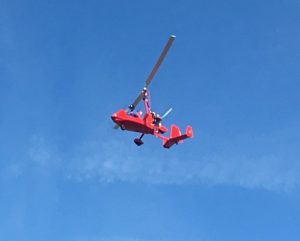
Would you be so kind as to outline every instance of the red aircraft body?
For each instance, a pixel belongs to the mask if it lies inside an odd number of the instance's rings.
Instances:
[[[169,109],[162,117],[151,110],[150,99],[150,93],[148,89],[147,89],[159,67],[161,63],[165,57],[175,38],[175,36],[171,35],[158,60],[146,81],[146,84],[139,95],[133,103],[134,104],[129,105],[128,110],[122,109],[111,115],[111,117],[115,124],[116,129],[120,127],[123,130],[131,131],[141,133],[141,137],[134,139],[134,142],[139,146],[143,144],[142,138],[146,134],[150,134],[162,139],[163,143],[163,147],[168,148],[175,144],[182,143],[184,139],[193,137],[193,131],[191,126],[187,126],[186,131],[183,135],[177,126],[173,124],[171,127],[170,138],[162,135],[168,131],[166,127],[161,124],[162,119],[166,117],[170,113],[172,109]],[[135,108],[142,99],[144,103],[145,114],[143,115],[141,111],[134,112]]]

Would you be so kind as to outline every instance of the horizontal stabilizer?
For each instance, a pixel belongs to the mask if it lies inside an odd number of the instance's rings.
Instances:
[[[175,144],[182,143],[184,139],[185,139],[193,137],[193,130],[191,126],[187,126],[185,135],[184,133],[182,136],[178,127],[174,125],[172,125],[171,128],[171,134],[170,138],[166,140],[163,142],[163,146],[166,148],[170,148],[171,146]]]

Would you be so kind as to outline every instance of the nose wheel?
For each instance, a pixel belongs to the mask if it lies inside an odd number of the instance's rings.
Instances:
[[[142,137],[145,135],[143,134],[139,137],[141,138],[136,138],[134,139],[134,143],[138,146],[142,145],[143,144],[145,143],[142,141]]]

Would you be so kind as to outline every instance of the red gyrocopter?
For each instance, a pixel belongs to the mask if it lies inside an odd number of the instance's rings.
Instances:
[[[169,130],[161,124],[161,121],[171,112],[172,108],[169,109],[165,114],[161,116],[151,110],[150,97],[150,93],[148,87],[161,64],[165,57],[175,38],[175,36],[171,35],[168,40],[160,56],[146,81],[145,85],[140,93],[133,103],[129,105],[128,109],[122,109],[112,114],[111,118],[116,124],[114,128],[117,129],[120,127],[123,130],[131,131],[141,133],[141,137],[134,139],[135,144],[139,146],[143,144],[142,138],[146,134],[150,134],[162,139],[163,143],[163,147],[168,148],[175,144],[182,143],[184,139],[193,137],[193,131],[191,126],[187,126],[185,134],[181,134],[179,129],[175,124],[171,125],[171,132],[169,138],[163,135],[165,133]],[[145,113],[143,116],[141,111],[134,111],[136,107],[142,99],[144,103]]]

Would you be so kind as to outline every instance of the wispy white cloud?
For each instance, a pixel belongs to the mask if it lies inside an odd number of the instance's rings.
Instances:
[[[68,178],[81,181],[88,180],[97,180],[102,183],[121,182],[142,182],[150,184],[172,184],[176,185],[189,184],[214,185],[233,185],[248,188],[255,188],[278,191],[287,191],[299,188],[300,184],[300,151],[298,147],[300,143],[296,136],[298,126],[292,126],[273,133],[253,136],[243,135],[222,144],[223,147],[216,152],[203,154],[201,156],[173,151],[147,150],[147,147],[137,149],[135,145],[112,139],[108,141],[96,140],[90,140],[83,143],[81,147],[77,148],[70,160],[64,160],[64,164],[60,167]],[[29,155],[33,163],[42,166],[58,164],[60,159],[54,149],[49,148],[43,138],[34,136],[32,140]]]
[[[24,169],[22,164],[17,162],[13,162],[15,163],[12,163],[3,168],[2,172],[1,170],[1,175],[6,178],[16,178],[22,175],[24,170]]]
[[[35,172],[40,171],[45,174],[54,170],[60,169],[64,166],[61,166],[61,158],[55,146],[55,145],[49,143],[46,138],[41,135],[33,134],[29,141],[27,153],[24,155],[22,160],[18,160],[9,162],[7,164],[3,169],[1,173],[4,177],[9,178],[17,178],[22,175],[26,175],[27,171],[32,171],[33,168]]]
[[[146,155],[137,152],[135,146],[113,140],[103,143],[95,141],[86,142],[83,148],[85,150],[71,162],[72,170],[70,176],[76,177],[82,180],[87,179],[97,179],[101,182],[107,182],[120,181],[133,182],[137,181],[155,184],[178,184],[235,185],[247,188],[256,188],[279,191],[283,190],[285,191],[292,190],[300,186],[300,159],[299,140],[295,138],[298,128],[299,127],[294,125],[276,132],[256,136],[242,135],[235,139],[222,144],[223,148],[215,153],[208,153],[197,157],[187,154],[181,155],[168,153],[166,154],[152,150]]]
[[[31,160],[38,165],[41,166],[47,165],[53,158],[53,154],[45,142],[44,137],[35,135],[33,137],[32,135],[30,146],[28,153]]]
[[[59,167],[61,162],[61,158],[59,153],[55,145],[56,144],[51,144],[46,140],[44,136],[35,134],[31,137],[29,145],[28,153],[28,157],[31,163],[29,164],[42,168],[50,168]]]

